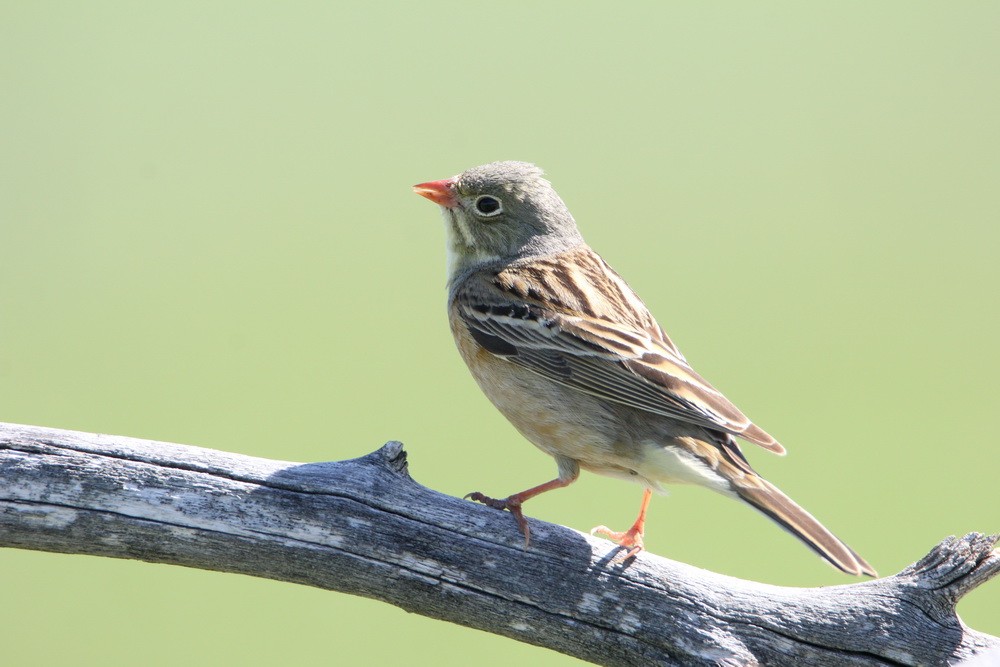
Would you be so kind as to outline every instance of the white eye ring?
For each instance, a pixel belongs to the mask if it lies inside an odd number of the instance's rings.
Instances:
[[[476,214],[482,217],[494,217],[503,213],[503,207],[501,201],[496,197],[489,195],[482,195],[477,198],[473,204]]]

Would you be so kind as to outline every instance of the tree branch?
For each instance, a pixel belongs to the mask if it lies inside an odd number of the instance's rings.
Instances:
[[[135,559],[265,577],[375,598],[414,612],[507,636],[601,664],[744,665],[944,665],[1000,649],[1000,639],[965,628],[954,612],[958,599],[1000,571],[997,537],[974,534],[945,540],[920,561],[896,575],[879,580],[817,589],[782,588],[731,578],[644,553],[626,566],[612,560],[617,552],[606,543],[565,527],[532,520],[533,546],[525,551],[514,523],[506,514],[424,488],[409,477],[402,445],[393,441],[368,456],[348,461],[304,464],[267,460],[182,445],[0,423],[0,546]]]

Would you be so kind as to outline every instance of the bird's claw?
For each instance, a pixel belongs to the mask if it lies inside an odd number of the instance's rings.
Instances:
[[[465,495],[463,499],[468,499],[488,506],[500,510],[506,510],[513,515],[525,539],[523,548],[527,549],[530,545],[530,540],[531,532],[527,521],[523,515],[521,508],[521,502],[512,496],[502,499],[496,499],[485,495],[479,492],[472,492]]]
[[[591,535],[604,537],[619,545],[620,547],[628,549],[622,560],[626,560],[634,557],[644,549],[643,534],[634,526],[628,530],[623,532],[614,531],[605,526],[601,525],[590,530]]]
[[[496,509],[503,510],[508,508],[508,498],[502,499],[497,499],[486,496],[479,492],[471,492],[466,494],[463,499],[468,499],[492,507]]]

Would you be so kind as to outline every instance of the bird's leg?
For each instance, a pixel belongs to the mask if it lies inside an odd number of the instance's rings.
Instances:
[[[630,549],[623,559],[632,558],[644,549],[643,536],[647,509],[653,492],[647,488],[644,492],[639,514],[631,528],[623,532],[613,531],[603,525],[594,528],[590,531],[591,535],[598,535],[606,537],[624,548]]]
[[[496,509],[509,511],[515,518],[525,538],[525,549],[530,545],[530,528],[522,513],[521,506],[527,500],[547,491],[567,486],[575,480],[575,476],[568,479],[561,477],[512,495],[502,499],[495,499],[478,492],[468,493],[465,498],[487,505]]]

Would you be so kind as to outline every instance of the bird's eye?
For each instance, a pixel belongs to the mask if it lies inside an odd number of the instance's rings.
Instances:
[[[488,195],[484,195],[477,198],[474,204],[476,211],[481,215],[485,217],[490,217],[498,215],[503,212],[501,202],[496,198]]]

